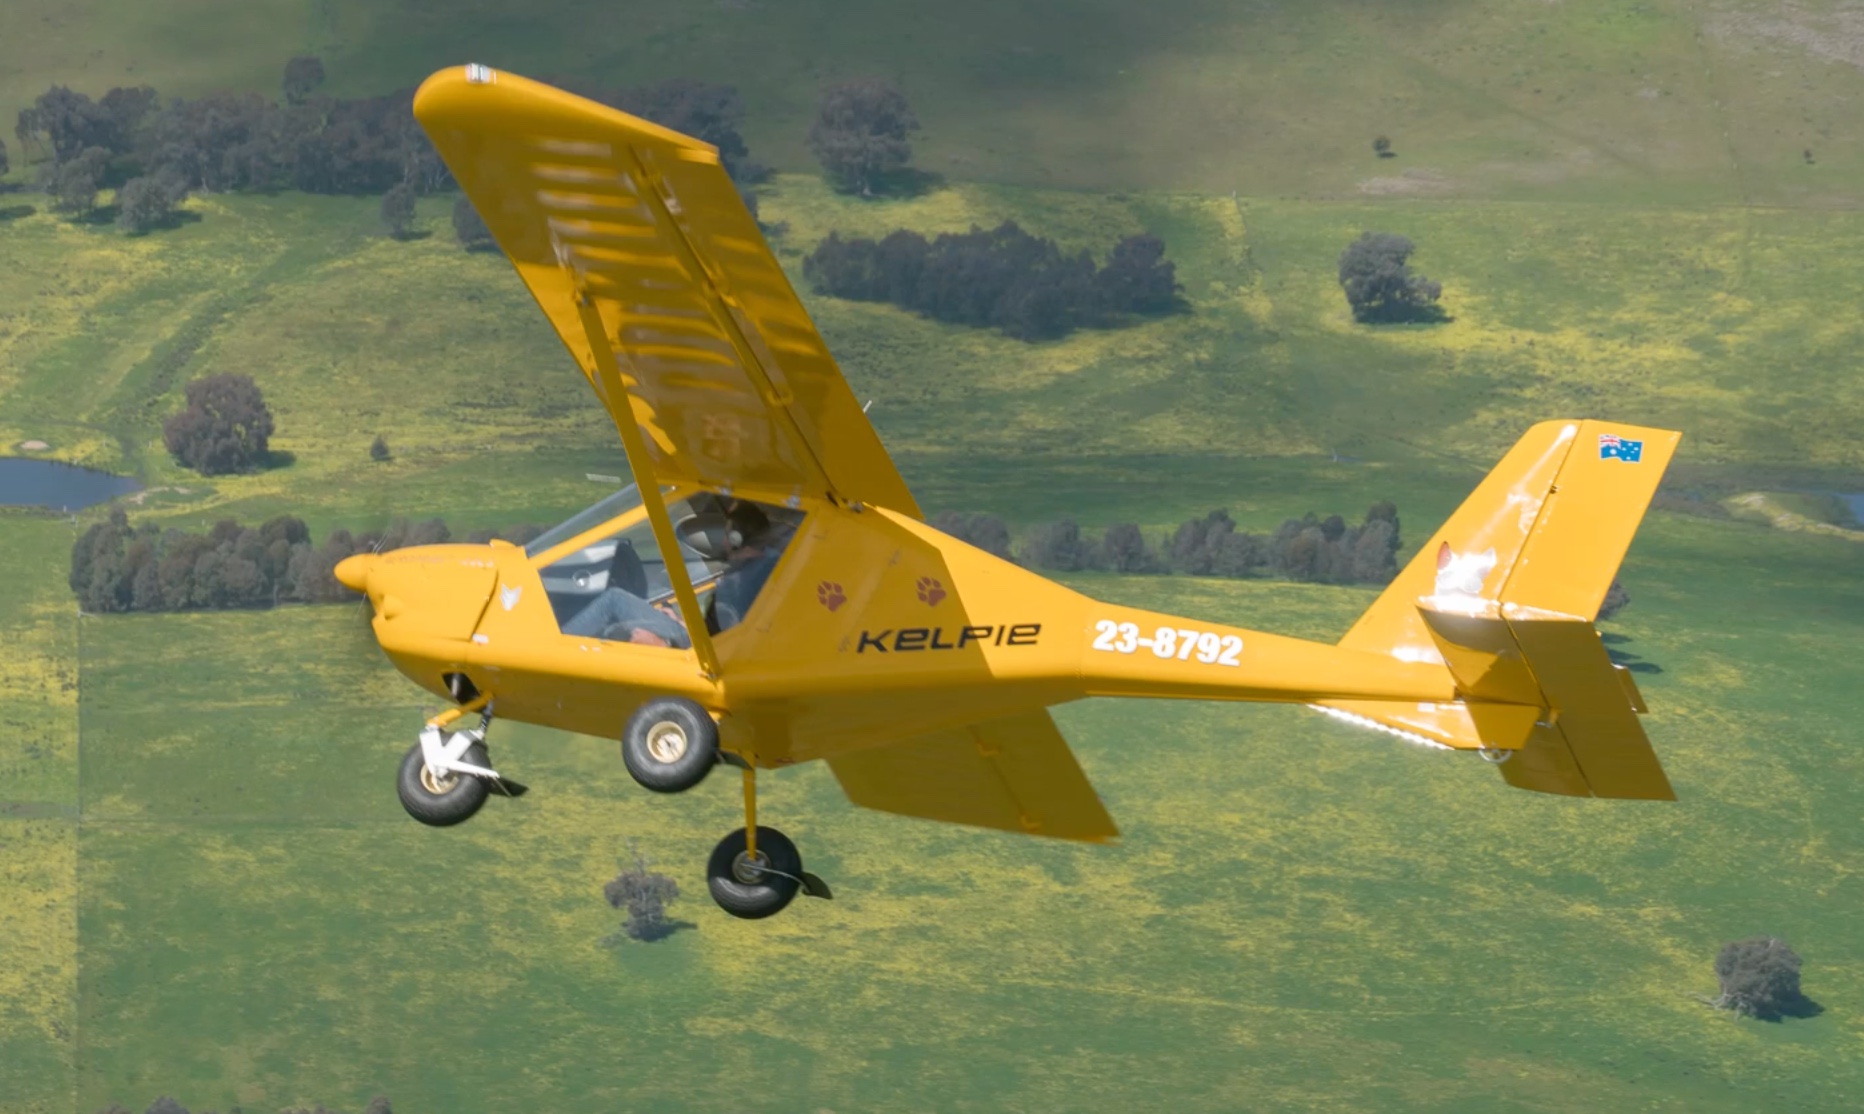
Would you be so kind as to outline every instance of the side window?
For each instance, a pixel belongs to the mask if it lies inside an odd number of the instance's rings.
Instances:
[[[644,517],[610,535],[562,556],[539,571],[563,634],[684,649],[692,645],[649,521]],[[709,631],[716,634],[743,622],[804,517],[801,511],[706,493],[667,504],[687,574],[694,586]]]

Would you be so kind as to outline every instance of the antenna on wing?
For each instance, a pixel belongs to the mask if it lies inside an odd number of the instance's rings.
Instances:
[[[874,399],[869,399],[862,407],[862,413],[865,415],[869,410],[873,404]]]

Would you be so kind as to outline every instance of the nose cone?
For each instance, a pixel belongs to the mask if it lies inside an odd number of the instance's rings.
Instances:
[[[370,571],[378,561],[378,555],[367,553],[353,555],[341,561],[335,566],[334,575],[339,582],[350,589],[360,593],[365,592]]]

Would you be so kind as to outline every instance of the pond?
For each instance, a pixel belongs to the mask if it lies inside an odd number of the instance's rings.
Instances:
[[[0,457],[0,505],[32,505],[64,510],[76,510],[139,490],[143,487],[136,479],[49,460]]]

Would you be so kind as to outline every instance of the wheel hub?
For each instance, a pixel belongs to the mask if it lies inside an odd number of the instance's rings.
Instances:
[[[686,733],[679,724],[669,721],[663,721],[651,727],[646,740],[646,750],[655,761],[664,764],[676,763],[687,751],[689,743]]]
[[[420,781],[426,791],[436,796],[441,796],[452,790],[458,783],[458,775],[451,771],[436,771],[431,767],[423,764],[420,773]]]
[[[732,865],[732,874],[735,880],[743,884],[750,885],[759,884],[764,880],[769,859],[767,855],[760,851],[753,857],[749,852],[739,852]]]

